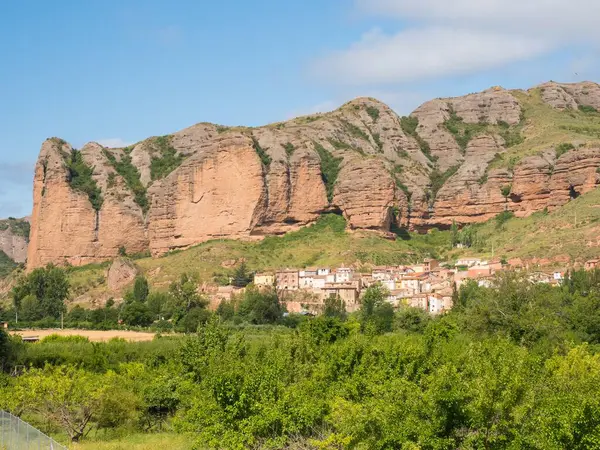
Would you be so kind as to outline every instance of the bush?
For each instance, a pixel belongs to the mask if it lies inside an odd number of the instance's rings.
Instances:
[[[315,142],[314,146],[320,158],[321,174],[324,183],[326,187],[327,197],[330,204],[332,202],[334,189],[340,169],[340,164],[343,158],[335,157],[320,144]]]
[[[561,157],[564,154],[571,150],[575,149],[575,146],[571,143],[564,143],[557,145],[555,149],[556,157],[557,159]]]
[[[155,155],[157,152],[159,156],[153,155],[151,161],[151,179],[156,180],[164,178],[181,165],[184,159],[183,155],[178,153],[176,149],[172,145],[172,137],[167,135],[168,136],[161,136],[154,139],[151,145]]]
[[[108,150],[104,149],[103,152],[105,156],[116,171],[124,180],[126,184],[133,194],[135,203],[137,203],[145,214],[148,210],[150,205],[147,197],[147,193],[146,189],[141,182],[139,170],[134,166],[130,155],[126,153],[122,155],[120,160],[117,160],[115,156]]]
[[[66,158],[66,163],[68,171],[68,180],[72,189],[79,191],[87,195],[90,202],[95,210],[99,211],[103,203],[103,199],[101,191],[92,176],[93,174],[93,168],[91,168],[86,164],[80,151],[73,149],[70,155],[67,154]]]
[[[578,108],[581,112],[586,113],[596,113],[598,112],[597,109],[589,105],[579,105]]]
[[[256,152],[258,155],[263,165],[267,168],[269,167],[272,161],[272,159],[268,154],[260,145],[259,141],[253,136],[252,137],[253,147]]]

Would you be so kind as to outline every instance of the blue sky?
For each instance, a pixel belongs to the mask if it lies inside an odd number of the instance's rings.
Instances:
[[[311,0],[282,2],[271,0],[224,0],[217,2],[182,0],[8,0],[0,3],[0,217],[26,215],[30,213],[33,166],[43,139],[58,135],[78,147],[91,140],[114,145],[132,143],[152,135],[166,134],[202,121],[234,125],[258,125],[309,113],[332,109],[355,96],[376,96],[404,115],[429,98],[466,94],[495,85],[526,88],[550,79],[559,81],[600,80],[600,32],[596,23],[600,10],[598,0],[452,0]]]

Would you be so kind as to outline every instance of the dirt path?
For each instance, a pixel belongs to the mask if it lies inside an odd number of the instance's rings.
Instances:
[[[81,336],[86,337],[91,341],[99,342],[100,341],[107,341],[113,338],[122,338],[131,341],[149,341],[153,339],[155,335],[154,333],[146,332],[111,330],[107,331],[93,330],[86,330],[66,329],[62,330],[58,329],[42,329],[38,330],[33,329],[12,332],[23,337],[37,337],[41,339],[50,335],[69,336]]]

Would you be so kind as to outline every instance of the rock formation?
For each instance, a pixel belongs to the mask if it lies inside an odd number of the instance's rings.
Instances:
[[[23,263],[26,261],[30,227],[29,218],[18,219],[12,218],[4,220],[0,220],[0,251],[5,253],[10,259],[17,263]]]
[[[549,82],[529,91],[510,91],[497,87],[463,97],[433,100],[422,105],[409,117],[398,117],[389,107],[371,98],[354,99],[331,113],[307,116],[258,128],[226,127],[203,122],[168,136],[152,137],[128,148],[108,149],[91,142],[78,151],[57,137],[44,141],[35,171],[32,223],[27,267],[37,267],[50,262],[78,265],[111,259],[124,252],[130,254],[150,251],[154,256],[216,238],[257,239],[265,235],[285,233],[315,221],[322,212],[343,213],[350,228],[388,232],[393,225],[421,231],[431,228],[485,221],[507,209],[522,217],[546,208],[550,210],[597,186],[599,181],[600,146],[580,131],[582,141],[557,151],[555,147],[564,142],[554,142],[538,150],[528,148],[528,137],[538,125],[531,108],[546,108],[556,114],[593,114],[593,108],[600,108],[600,87],[594,83],[562,84]]]

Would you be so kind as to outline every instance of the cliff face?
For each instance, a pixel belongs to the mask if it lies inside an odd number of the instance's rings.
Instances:
[[[17,263],[24,263],[26,260],[30,226],[29,222],[29,218],[18,219],[12,218],[4,220],[0,220],[0,251],[7,255],[11,260]]]
[[[330,113],[303,117],[258,128],[224,127],[203,122],[169,136],[151,138],[125,149],[106,149],[92,142],[77,152],[57,137],[44,142],[35,170],[33,215],[27,266],[36,267],[51,262],[77,265],[110,259],[124,252],[130,254],[150,251],[154,256],[216,238],[257,238],[270,234],[281,234],[313,222],[324,211],[338,211],[346,217],[350,228],[389,231],[392,225],[416,230],[485,221],[507,209],[522,217],[545,208],[557,208],[577,196],[596,187],[599,181],[600,143],[592,139],[600,119],[592,109],[600,106],[600,87],[592,82],[572,85],[548,83],[529,91],[507,91],[499,87],[457,98],[433,100],[422,105],[410,117],[399,118],[389,107],[373,99],[359,98]],[[555,137],[544,122],[545,111],[565,118],[564,136]]]

